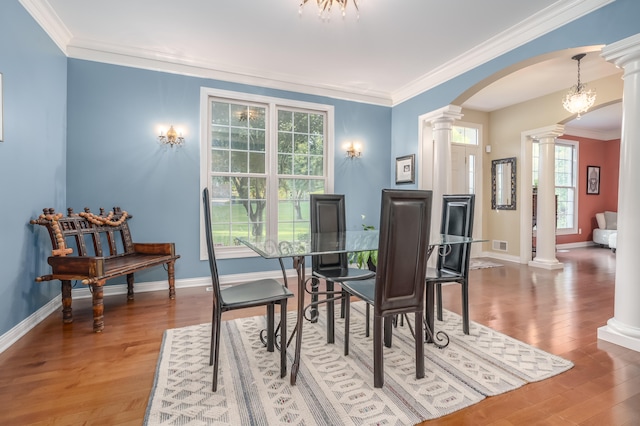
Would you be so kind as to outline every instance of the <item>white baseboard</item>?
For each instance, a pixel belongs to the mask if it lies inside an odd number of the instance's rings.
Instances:
[[[47,317],[61,308],[62,304],[61,297],[57,295],[42,307],[0,337],[0,353],[2,353]],[[282,271],[276,270],[275,271],[259,272],[220,276],[220,285],[231,285],[252,280],[268,278],[282,279]],[[153,282],[136,283],[133,290],[137,293],[168,290],[168,284],[166,280]],[[176,289],[205,286],[211,286],[211,276],[204,277],[176,280]],[[127,294],[127,284],[105,285],[103,292],[105,296]],[[78,299],[91,298],[89,287],[84,286],[72,290],[72,299]],[[292,269],[286,271],[289,286],[297,281],[296,271]],[[307,276],[311,271],[307,270]]]
[[[0,353],[2,353],[52,313],[59,309],[62,304],[61,297],[58,295],[38,310],[11,329],[0,337]]]
[[[558,244],[556,245],[556,249],[565,249],[580,248],[593,246],[598,245],[592,241],[584,241],[582,242],[568,243],[562,244]]]
[[[493,258],[494,259],[506,261],[516,263],[520,263],[520,257],[518,256],[503,254],[495,252],[481,252],[481,257]]]

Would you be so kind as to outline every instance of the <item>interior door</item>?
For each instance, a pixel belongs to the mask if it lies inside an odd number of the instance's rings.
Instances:
[[[476,194],[474,213],[474,229],[473,234],[474,238],[481,238],[482,234],[482,204],[481,190],[482,174],[481,165],[480,149],[477,145],[455,144],[451,145],[452,194],[467,194],[471,193]],[[477,257],[481,255],[482,244],[472,244],[471,253],[471,257]]]

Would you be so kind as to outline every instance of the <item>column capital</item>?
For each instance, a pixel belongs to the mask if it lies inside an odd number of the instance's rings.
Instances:
[[[631,63],[636,62],[640,62],[640,34],[635,35],[606,46],[602,50],[601,56],[607,61],[613,63],[620,68],[626,68]],[[638,63],[634,68],[638,69]]]
[[[552,138],[556,138],[564,134],[564,125],[556,124],[544,127],[525,132],[526,135],[532,139],[537,140]]]
[[[420,117],[423,122],[427,122],[432,125],[436,123],[440,123],[445,122],[451,123],[462,118],[461,107],[454,105],[448,105],[444,107],[426,114]]]

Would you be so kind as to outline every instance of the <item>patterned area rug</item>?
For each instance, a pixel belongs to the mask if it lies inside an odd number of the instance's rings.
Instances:
[[[479,258],[472,258],[474,259],[470,259],[469,266],[470,269],[481,269],[497,267],[502,267],[503,265],[502,264],[483,259]]]
[[[443,350],[425,343],[425,378],[416,381],[413,340],[407,326],[394,329],[392,348],[385,348],[384,361],[385,381],[383,389],[373,388],[372,338],[364,335],[364,303],[352,303],[350,356],[343,356],[343,320],[336,320],[336,344],[327,344],[324,323],[304,325],[302,360],[296,386],[289,386],[289,375],[284,379],[279,379],[279,354],[266,352],[258,337],[259,331],[265,327],[264,316],[223,322],[222,327],[218,392],[211,392],[212,369],[209,365],[210,323],[166,330],[144,425],[270,425],[283,424],[306,425],[410,425],[445,415],[479,402],[486,397],[510,391],[530,382],[542,380],[571,369],[572,363],[475,323],[471,323],[471,335],[462,334],[461,317],[445,310],[444,322],[436,321],[436,329],[447,331],[452,342]],[[290,313],[289,324],[294,324],[296,313]],[[293,347],[288,353],[291,363]]]

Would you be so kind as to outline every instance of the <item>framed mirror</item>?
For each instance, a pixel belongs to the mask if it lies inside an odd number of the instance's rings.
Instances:
[[[492,209],[501,210],[516,210],[516,157],[501,159],[492,161]]]

